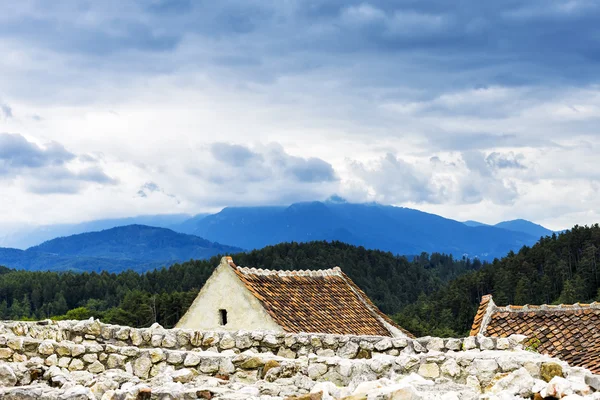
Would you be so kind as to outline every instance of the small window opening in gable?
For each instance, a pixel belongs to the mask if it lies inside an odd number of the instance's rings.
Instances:
[[[220,319],[219,323],[223,326],[227,324],[227,310],[223,309],[220,309],[219,311],[219,315]]]

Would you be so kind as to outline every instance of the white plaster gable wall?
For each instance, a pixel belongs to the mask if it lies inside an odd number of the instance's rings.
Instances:
[[[226,330],[230,331],[243,330],[263,330],[284,331],[281,327],[275,322],[262,306],[259,300],[255,298],[239,279],[224,257],[220,264],[209,278],[186,313],[177,324],[176,328],[183,328],[201,330]],[[219,309],[225,309],[227,313],[227,322],[225,326],[220,325]]]

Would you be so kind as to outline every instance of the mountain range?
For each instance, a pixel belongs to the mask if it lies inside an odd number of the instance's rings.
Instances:
[[[526,221],[512,221],[493,226],[482,224],[474,226],[439,216],[408,208],[381,205],[376,203],[360,204],[333,202],[305,202],[282,207],[228,207],[218,213],[201,217],[194,225],[186,224],[185,232],[206,238],[206,239],[247,249],[256,249],[273,244],[292,241],[303,242],[315,240],[338,240],[351,244],[407,255],[419,254],[423,252],[439,252],[460,256],[464,255],[488,259],[505,255],[510,250],[519,250],[522,246],[534,244],[541,236],[552,235],[552,231]]]
[[[60,224],[35,226],[22,226],[17,229],[0,228],[0,247],[7,247],[21,249],[25,249],[55,238],[73,235],[81,233],[99,231],[116,227],[136,224],[157,227],[168,228],[175,225],[180,225],[185,226],[186,221],[194,221],[194,218],[199,218],[188,214],[167,214],[163,215],[144,215],[132,217],[94,220],[75,224]]]
[[[522,232],[530,235],[534,237],[538,238],[546,236],[550,236],[554,233],[558,233],[544,227],[538,224],[522,219],[516,219],[514,220],[501,222],[494,225],[490,225],[471,220],[463,222],[466,225],[472,227],[491,226],[517,232]]]
[[[353,204],[339,201],[297,203],[287,206],[243,207],[228,207],[217,213],[192,216],[184,214],[163,215],[92,221],[79,224],[46,226],[31,230],[29,235],[5,234],[3,238],[19,238],[21,245],[49,236],[53,237],[23,249],[0,247],[0,265],[22,269],[35,270],[120,271],[128,268],[141,271],[192,259],[203,259],[215,255],[255,249],[284,242],[305,242],[317,240],[334,240],[409,256],[427,252],[435,252],[486,259],[503,256],[509,251],[533,244],[542,236],[550,235],[555,232],[525,220],[506,221],[492,226],[474,221],[460,222],[409,208],[380,205],[375,203]]]
[[[18,269],[39,270],[109,271],[116,272],[128,269],[142,271],[194,259],[205,259],[218,254],[227,254],[241,251],[242,249],[211,242],[196,236],[179,233],[163,228],[140,225],[128,225],[95,232],[91,232],[57,238],[29,248],[25,250],[6,248],[0,248],[0,265]]]

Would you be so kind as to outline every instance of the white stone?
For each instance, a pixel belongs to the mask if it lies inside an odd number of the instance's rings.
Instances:
[[[439,338],[431,338],[428,343],[426,348],[431,351],[439,351],[443,349],[444,349],[444,344],[443,339]]]
[[[69,370],[72,371],[80,371],[84,369],[84,364],[82,360],[73,358],[75,359],[72,359],[68,367]]]
[[[7,365],[1,365],[0,363],[0,387],[7,387],[14,386],[17,382],[17,378],[13,370]]]
[[[357,354],[359,349],[359,345],[354,342],[350,341],[341,347],[337,350],[337,354],[339,357],[346,358],[354,358]]]
[[[385,338],[375,344],[375,348],[376,350],[381,352],[389,349],[393,347],[392,342],[390,338]]]
[[[43,355],[52,355],[54,352],[54,342],[50,340],[45,340],[40,343],[40,344],[38,348],[38,352]]]
[[[45,365],[50,366],[57,365],[58,363],[58,356],[55,354],[53,354],[46,358],[46,359],[44,362]]]
[[[159,348],[152,348],[154,349],[150,349],[149,353],[150,359],[151,359],[153,363],[157,363],[165,359],[166,358],[163,350]]]
[[[561,398],[574,393],[571,387],[571,383],[567,379],[560,377],[556,376],[552,378],[545,388],[539,393],[545,398],[551,396],[557,398]]]
[[[66,390],[60,397],[60,400],[77,400],[90,399],[90,400],[95,398],[90,389],[79,385]]]
[[[463,340],[463,348],[464,350],[468,350],[477,348],[477,342],[475,337],[471,336],[466,338]]]
[[[418,374],[426,378],[430,378],[434,379],[439,377],[440,375],[440,369],[438,365],[434,363],[425,363],[420,365],[418,372]]]
[[[327,366],[324,364],[315,363],[310,365],[309,366],[307,372],[309,377],[314,380],[323,375],[327,372]]]
[[[88,366],[87,370],[92,373],[100,373],[105,371],[105,368],[103,364],[98,361],[96,361],[94,362]]]
[[[468,375],[466,379],[466,385],[472,389],[477,393],[481,393],[481,386],[479,381],[477,377],[472,375]]]
[[[197,375],[198,375],[196,371],[185,368],[178,370],[171,374],[172,379],[176,382],[187,383],[194,379]]]
[[[510,342],[508,338],[497,338],[496,348],[499,350],[504,350],[509,349],[510,345]]]
[[[504,392],[513,395],[518,395],[522,397],[528,397],[532,395],[532,391],[534,384],[534,379],[524,367],[517,370],[498,380],[492,387],[490,391],[497,394]]]
[[[200,357],[198,353],[190,352],[186,355],[184,362],[184,366],[188,367],[197,366],[200,362],[201,361]]]
[[[164,337],[161,342],[161,346],[167,348],[172,348],[176,346],[177,344],[177,338],[173,332],[168,332]]]
[[[458,364],[455,359],[451,358],[447,360],[442,364],[441,369],[442,374],[452,377],[456,377],[460,374],[461,370],[460,366]]]
[[[314,385],[310,391],[310,393],[322,393],[322,398],[326,399],[327,398],[333,398],[337,399],[340,398],[340,388],[331,382],[319,382]]]
[[[493,350],[495,346],[494,343],[493,339],[488,337],[482,336],[478,336],[478,340],[481,350]]]
[[[71,356],[73,357],[77,357],[82,354],[83,354],[87,351],[86,350],[85,346],[78,344],[74,345],[73,345],[71,349]]]
[[[107,363],[107,367],[110,369],[118,368],[123,366],[125,361],[126,357],[118,354],[111,354],[108,356]]]
[[[148,356],[142,356],[138,358],[133,362],[133,374],[141,378],[146,379],[148,378],[150,370],[152,367],[152,359]]]

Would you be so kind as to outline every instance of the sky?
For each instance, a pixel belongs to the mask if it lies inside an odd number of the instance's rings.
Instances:
[[[219,0],[112,0],[96,1],[76,0],[0,2],[0,220],[3,226],[62,223],[145,214],[214,212],[226,206],[271,205],[325,199],[335,194],[353,202],[377,202],[420,209],[455,219],[492,223],[522,217],[555,229],[600,222],[600,4],[597,0],[460,1],[434,0]]]

